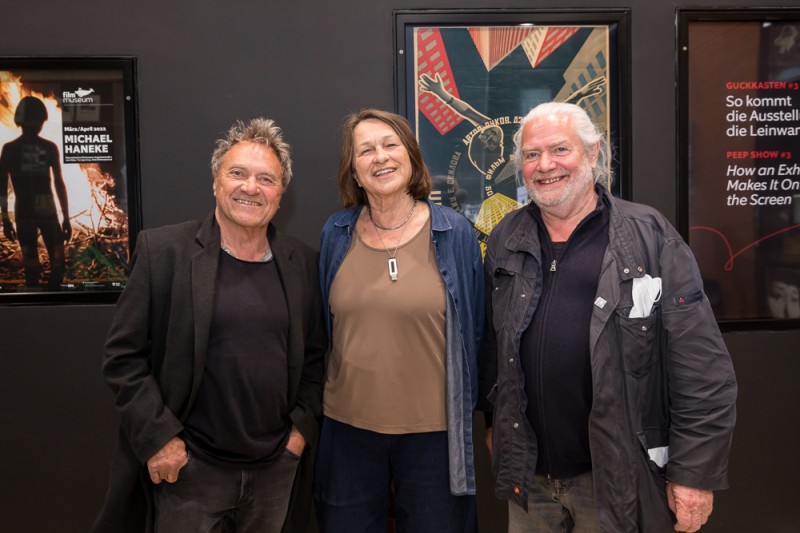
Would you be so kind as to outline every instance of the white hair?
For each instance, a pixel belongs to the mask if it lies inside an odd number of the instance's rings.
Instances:
[[[529,111],[522,120],[518,129],[513,137],[515,147],[513,157],[516,164],[518,179],[522,166],[522,132],[529,121],[553,115],[570,118],[575,132],[582,141],[586,153],[591,153],[594,146],[598,146],[598,158],[593,171],[594,182],[606,186],[610,185],[612,178],[610,167],[611,155],[611,147],[603,131],[596,126],[583,108],[576,104],[559,102],[546,102],[538,105]]]

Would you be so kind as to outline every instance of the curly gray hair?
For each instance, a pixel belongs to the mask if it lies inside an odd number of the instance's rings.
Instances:
[[[282,186],[287,187],[292,177],[292,164],[289,144],[284,141],[282,129],[272,120],[261,117],[252,119],[247,124],[239,120],[228,130],[224,138],[218,139],[211,160],[211,166],[212,174],[216,177],[220,169],[221,162],[227,152],[237,144],[243,142],[252,142],[262,144],[273,149],[281,165],[282,171]]]

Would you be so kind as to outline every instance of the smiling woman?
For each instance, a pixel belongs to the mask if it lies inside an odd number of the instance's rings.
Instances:
[[[369,198],[371,206],[386,202],[404,202],[404,197],[408,197],[407,190],[411,175],[411,164],[408,152],[393,129],[387,124],[376,119],[367,119],[358,124],[354,130],[354,149],[356,153],[355,166],[357,183],[362,187]]]
[[[322,232],[320,259],[324,307],[327,311],[331,343],[324,399],[324,419],[315,471],[315,499],[322,532],[367,531],[385,529],[389,486],[393,487],[398,531],[470,532],[475,530],[475,486],[471,434],[472,414],[477,396],[477,350],[483,330],[482,276],[481,257],[474,231],[466,219],[451,209],[428,201],[432,181],[417,143],[404,117],[370,108],[346,119],[338,181],[346,209],[330,217]]]

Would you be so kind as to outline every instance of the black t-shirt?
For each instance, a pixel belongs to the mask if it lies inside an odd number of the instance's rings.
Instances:
[[[217,277],[213,312],[205,366],[198,394],[185,426],[184,435],[191,449],[208,460],[224,463],[265,463],[281,453],[291,425],[288,416],[288,308],[275,261],[265,263],[240,261],[221,251]]]

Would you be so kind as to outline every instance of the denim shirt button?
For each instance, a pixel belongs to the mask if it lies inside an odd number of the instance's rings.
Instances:
[[[515,429],[519,427],[519,424],[515,422],[513,425],[513,426]]]

